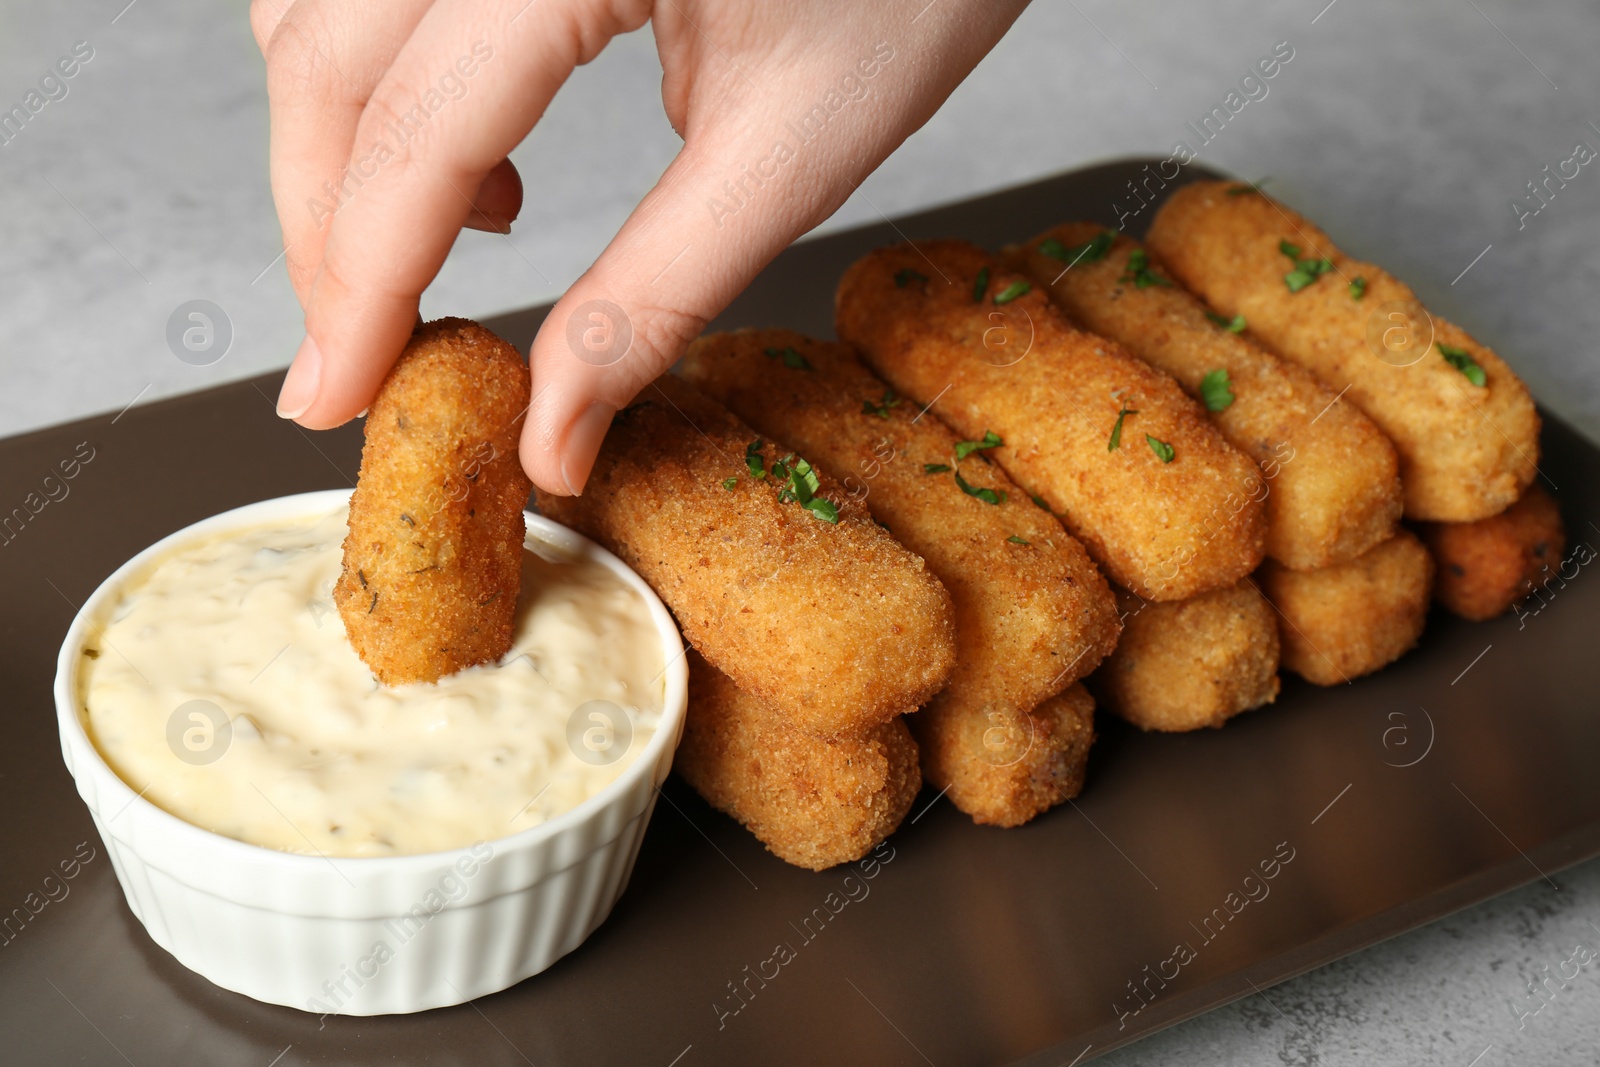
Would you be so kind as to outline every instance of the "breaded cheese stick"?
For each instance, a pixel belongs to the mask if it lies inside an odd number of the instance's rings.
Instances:
[[[691,345],[682,365],[683,376],[762,432],[787,442],[840,478],[846,494],[859,500],[900,543],[923,558],[951,595],[955,612],[957,663],[940,698],[965,703],[1030,708],[1093,670],[1116,643],[1118,627],[1112,591],[1084,550],[1053,515],[1038,506],[976,448],[958,461],[958,439],[948,428],[871,374],[847,345],[817,341],[790,330],[765,330],[707,335]],[[786,362],[766,352],[799,354]]]
[[[1181,602],[1140,602],[1131,596],[1119,646],[1089,682],[1106,707],[1142,730],[1177,732],[1222,726],[1232,715],[1272,703],[1278,695],[1280,646],[1277,614],[1247,579]]]
[[[1496,354],[1447,320],[1429,316],[1411,289],[1379,267],[1347,257],[1312,223],[1247,186],[1225,182],[1199,182],[1177,189],[1159,210],[1147,240],[1178,280],[1225,316],[1244,315],[1251,331],[1284,357],[1305,367],[1364,411],[1393,440],[1399,459],[1407,519],[1467,523],[1499,512],[1512,504],[1535,476],[1540,421],[1526,387]]]
[[[1435,598],[1452,612],[1475,622],[1501,616],[1513,603],[1551,575],[1565,551],[1565,532],[1557,502],[1535,481],[1516,503],[1500,514],[1470,523],[1422,523],[1420,533],[1437,564]]]
[[[978,822],[1015,826],[1071,796],[1041,784],[1071,779],[1074,760],[1081,765],[1092,732],[1062,726],[1062,707],[1035,708],[1099,665],[1116,642],[1118,627],[1111,591],[1081,545],[976,449],[957,459],[964,448],[951,431],[872,375],[847,345],[817,341],[785,329],[708,335],[692,344],[682,363],[684,376],[754,425],[842,475],[844,486],[904,545],[921,556],[953,597],[958,659],[946,688],[912,719],[913,731],[926,741],[927,776]],[[994,722],[1008,723],[1037,742],[1001,758],[981,740],[996,737]]]
[[[785,714],[742,690],[695,652],[690,650],[688,710],[683,734],[673,766],[708,803],[739,821],[782,860],[815,871],[860,858],[891,834],[907,813],[921,785],[917,747],[902,718],[897,717],[857,734],[829,741],[790,727]]]
[[[542,513],[580,530],[615,552],[646,579],[673,611],[690,642],[740,687],[778,708],[802,729],[830,736],[872,728],[922,704],[943,686],[956,660],[950,596],[921,560],[874,523],[864,507],[841,492],[836,482],[788,449],[760,436],[723,407],[680,379],[668,376],[648,387],[614,419],[582,497],[537,496]]]
[[[898,391],[936,410],[957,432],[974,441],[994,432],[1004,443],[988,452],[1018,483],[1047,502],[1112,580],[1152,599],[1176,600],[1231,583],[1253,570],[1262,557],[1265,530],[1256,464],[1224,441],[1200,408],[1170,379],[1112,343],[1073,329],[1043,295],[1018,275],[1002,272],[993,257],[965,241],[941,241],[878,249],[851,266],[839,284],[836,308],[837,334],[860,349],[866,362]]]
[[[1425,626],[1434,572],[1433,561],[1420,541],[1402,526],[1394,536],[1355,560],[1313,571],[1293,571],[1269,561],[1255,577],[1263,594],[1280,614],[1281,664],[1314,684],[1326,686],[1344,683],[1390,664],[1415,645]]]
[[[1005,253],[1006,264],[1031,276],[1076,323],[1127,348],[1133,354],[1174,377],[1189,394],[1202,402],[1225,439],[1260,464],[1266,484],[1266,554],[1292,569],[1311,569],[1354,558],[1392,535],[1403,509],[1395,448],[1375,425],[1353,405],[1342,403],[1308,371],[1266,351],[1229,326],[1210,319],[1204,305],[1181,287],[1157,284],[1140,287],[1131,280],[1130,259],[1142,256],[1160,278],[1166,270],[1135,241],[1093,223],[1070,223],[1056,227]]]
[[[532,486],[517,458],[518,441],[530,391],[529,369],[514,347],[476,323],[447,317],[418,327],[370,406],[357,488],[352,493],[343,567],[332,594],[353,648],[383,685],[433,681],[467,667],[497,660],[511,649],[526,530],[523,512]]]
[[[1082,684],[1077,683],[1031,709],[1008,709],[996,706],[977,714],[935,700],[910,720],[922,757],[923,774],[930,785],[946,791],[952,802],[978,824],[1013,828],[1082,792],[1088,755],[1095,737],[1093,722],[1094,701]]]

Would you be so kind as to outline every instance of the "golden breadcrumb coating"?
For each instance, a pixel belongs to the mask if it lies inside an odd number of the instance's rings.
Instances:
[[[962,437],[977,440],[994,431],[1005,444],[988,452],[1022,487],[1046,501],[1111,579],[1151,599],[1176,600],[1234,582],[1255,568],[1263,555],[1264,523],[1257,466],[1223,439],[1199,407],[1170,379],[1112,343],[1071,328],[1044,295],[975,246],[958,240],[877,249],[847,269],[837,293],[836,324],[839,336],[857,347],[869,365],[899,391],[934,410]]]
[[[1096,667],[1115,645],[1118,629],[1111,591],[1080,544],[978,451],[958,461],[956,434],[872,375],[847,345],[817,341],[785,329],[707,335],[693,344],[684,358],[683,374],[760,430],[784,440],[843,476],[843,485],[904,545],[919,554],[952,595],[955,613],[958,662],[945,689],[911,720],[915,732],[929,740],[923,750],[928,776],[979,823],[1015,826],[1076,793],[1046,788],[1040,783],[1079,781],[1092,729],[1056,731],[1062,713],[1057,702],[1035,709]],[[1003,760],[972,740],[992,735],[996,721],[1016,724],[1040,743]],[[994,504],[961,490],[955,471],[972,487],[994,493]]]
[[[741,822],[778,857],[793,865],[818,870],[858,859],[890,835],[906,815],[921,786],[916,745],[902,718],[896,717],[860,733],[828,741],[792,728],[783,713],[741,689],[692,650],[689,654],[689,698],[684,732],[673,766],[711,805]]]
[[[1116,606],[1108,586],[1080,544],[978,451],[957,462],[957,437],[931,414],[920,416],[917,404],[897,397],[843,344],[817,341],[787,329],[707,335],[690,346],[682,374],[761,432],[787,442],[841,478],[845,493],[862,502],[895,539],[923,558],[951,595],[955,612],[957,663],[941,698],[1030,708],[1093,670],[1117,642]],[[994,505],[964,492],[953,478],[957,470],[973,488],[987,489],[1003,501]],[[790,367],[767,350],[798,352],[806,365]],[[928,474],[928,465],[953,468]]]
[[[420,325],[381,387],[368,413],[358,485],[352,495],[342,571],[333,595],[353,648],[384,685],[434,681],[464,668],[497,660],[511,649],[526,531],[523,513],[532,487],[516,454],[530,391],[529,369],[515,348],[478,324],[456,317]]]
[[[1306,368],[1365,412],[1393,441],[1399,460],[1407,519],[1464,522],[1494,515],[1511,505],[1535,476],[1540,421],[1526,387],[1496,354],[1444,319],[1429,316],[1414,293],[1382,268],[1344,256],[1320,229],[1295,212],[1236,182],[1199,182],[1178,188],[1157,212],[1148,244],[1181,282],[1225,316],[1245,315],[1250,331],[1280,355]],[[1285,279],[1298,262],[1281,249],[1286,245],[1313,264],[1326,258],[1332,266],[1295,292]],[[1473,385],[1466,359],[1481,369],[1483,386]],[[1447,358],[1447,353],[1468,368],[1464,373]]]
[[[1553,574],[1565,551],[1565,532],[1557,502],[1535,481],[1515,504],[1500,514],[1470,523],[1425,523],[1419,531],[1437,564],[1435,598],[1451,611],[1472,621],[1483,621],[1503,614],[1511,605]]]
[[[1068,269],[1062,249],[1076,251],[1108,230],[1094,223],[1067,223],[1006,251],[1007,264],[1030,275],[1076,323],[1127,348],[1131,353],[1174,377],[1192,397],[1205,401],[1202,382],[1224,373],[1226,386],[1212,392],[1220,409],[1210,411],[1210,418],[1230,443],[1256,460],[1264,474],[1267,555],[1294,569],[1311,569],[1354,558],[1392,535],[1402,511],[1402,494],[1395,449],[1379,429],[1352,404],[1336,403],[1336,395],[1302,367],[1282,360],[1240,334],[1207,318],[1208,309],[1182,287],[1157,284],[1139,287],[1127,281],[1129,256],[1146,250],[1130,238],[1118,236],[1102,257],[1080,256]],[[1156,275],[1170,277],[1162,263],[1144,252]]]
[[[921,751],[924,776],[931,785],[948,791],[949,798],[978,824],[1015,827],[1082,792],[1089,750],[1095,738],[1093,723],[1094,701],[1082,684],[1076,684],[1027,711],[996,706],[983,714],[943,704],[942,694],[910,720]]]
[[[1424,629],[1435,567],[1425,547],[1403,526],[1395,536],[1355,560],[1313,571],[1292,571],[1269,561],[1256,576],[1260,591],[1279,612],[1283,666],[1319,686],[1339,685],[1382,668],[1413,648]]]
[[[614,419],[582,497],[538,496],[540,510],[607,546],[641,574],[671,608],[690,643],[740,687],[777,708],[797,727],[827,736],[865,730],[913,710],[944,685],[956,660],[951,597],[920,558],[900,545],[820,467],[815,496],[836,508],[838,522],[828,522],[799,502],[779,500],[785,484],[772,469],[794,450],[763,437],[684,380],[669,376],[649,386]],[[762,477],[753,476],[747,454],[758,441]]]
[[[1108,661],[1089,681],[1106,707],[1143,730],[1182,731],[1221,726],[1233,715],[1274,702],[1279,690],[1278,670],[1280,653],[1277,615],[1247,579],[1181,602],[1141,602],[1131,595],[1124,598],[1127,611],[1122,639]]]

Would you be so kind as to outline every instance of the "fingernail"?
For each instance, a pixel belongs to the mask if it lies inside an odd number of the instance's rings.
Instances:
[[[588,479],[601,444],[615,413],[615,408],[597,400],[570,424],[562,446],[561,461],[562,476],[571,495],[580,495]]]
[[[283,418],[293,420],[303,415],[316,400],[320,384],[322,368],[322,356],[316,342],[308,335],[303,341],[285,378],[276,407],[277,414]]]
[[[511,226],[511,219],[499,213],[485,213],[475,209],[469,215],[465,223],[467,227],[486,232],[492,232],[502,234],[509,234]]]

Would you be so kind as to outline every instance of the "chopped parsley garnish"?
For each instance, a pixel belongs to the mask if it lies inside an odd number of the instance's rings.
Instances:
[[[1446,361],[1463,375],[1473,386],[1481,388],[1486,386],[1486,376],[1483,369],[1465,349],[1438,343],[1437,347]]]
[[[798,502],[816,518],[834,524],[839,523],[836,505],[826,499],[815,495],[820,486],[820,481],[814,469],[807,461],[791,453],[772,465],[772,473],[776,477],[787,482],[777,495],[780,503]]]
[[[1056,238],[1048,238],[1039,245],[1040,252],[1050,257],[1072,265],[1082,262],[1091,262],[1105,258],[1117,236],[1115,231],[1106,230],[1087,242],[1069,247],[1065,246]]]
[[[1031,285],[1025,281],[1019,280],[1013,282],[995,296],[993,303],[998,306],[1006,304],[1026,294],[1031,291]]]
[[[1217,313],[1208,311],[1205,316],[1217,326],[1234,333],[1242,333],[1246,328],[1247,324],[1244,315],[1237,315],[1230,319]]]
[[[1231,389],[1231,383],[1226,369],[1219,368],[1207,372],[1202,379],[1200,385],[1201,398],[1209,411],[1217,412],[1227,409],[1234,401],[1235,397]]]
[[[1349,283],[1349,294],[1353,300],[1361,300],[1365,294],[1367,286],[1367,280],[1363,277],[1357,277]]]
[[[768,358],[781,358],[785,367],[796,369],[812,369],[810,364],[801,353],[791,346],[787,346],[783,348],[768,347],[763,350]]]
[[[733,491],[739,482],[736,476],[732,476],[722,481],[722,487],[727,491]]]
[[[1140,289],[1155,286],[1172,286],[1171,282],[1152,271],[1149,266],[1148,252],[1143,248],[1130,251],[1122,281],[1131,281]]]
[[[957,441],[955,448],[955,458],[958,463],[974,452],[998,447],[1003,444],[1002,439],[992,431],[986,430],[984,437],[981,441]]]
[[[1139,414],[1137,410],[1129,408],[1123,404],[1119,411],[1108,441],[1108,451],[1114,451],[1119,449],[1124,420],[1127,415]]]
[[[1175,451],[1171,445],[1146,433],[1146,441],[1152,450],[1163,463],[1171,463],[1175,457]]]
[[[1050,512],[1051,510],[1050,505],[1040,496],[1030,494],[1030,498],[1034,504],[1043,510]]]
[[[987,488],[981,488],[975,487],[966,482],[957,470],[954,476],[957,485],[965,493],[991,505],[998,505],[1004,503],[1007,494]]]
[[[871,401],[863,401],[862,413],[876,416],[886,420],[890,418],[889,410],[900,405],[903,401],[898,397],[892,389],[887,389],[880,400],[875,404]]]
[[[1301,258],[1302,251],[1300,247],[1286,240],[1280,240],[1279,247],[1280,252],[1294,261],[1295,267],[1283,276],[1290,293],[1295,293],[1314,283],[1320,276],[1334,270],[1334,266],[1329,258],[1311,259]]]
[[[763,456],[761,451],[765,444],[758,438],[747,446],[745,457],[747,468],[752,477],[759,479],[765,478],[767,474]]]
[[[1007,542],[1026,546],[1032,543],[1016,535],[1012,535],[1007,538]]]
[[[913,282],[926,283],[929,279],[917,270],[909,268],[905,268],[896,272],[894,276],[896,286],[902,289]]]
[[[950,472],[953,468],[947,464],[937,463],[928,463],[924,465],[924,472],[929,475]]]
[[[981,303],[987,291],[990,278],[990,268],[986,266],[980,269],[976,277],[973,293],[973,303]]]

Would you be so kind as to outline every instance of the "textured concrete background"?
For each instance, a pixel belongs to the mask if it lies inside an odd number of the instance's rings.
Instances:
[[[1580,140],[1600,149],[1600,14],[1592,0],[1515,4],[1508,0],[1229,0],[1204,4],[1040,0],[939,115],[883,166],[825,228],[844,227],[1122,154],[1166,154],[1262,54],[1287,39],[1296,56],[1199,156],[1245,177],[1273,176],[1272,191],[1319,221],[1352,253],[1389,264],[1437,311],[1462,322],[1513,362],[1545,404],[1600,439],[1600,369],[1596,363],[1600,166],[1589,165],[1520,229],[1510,201],[1569,155]],[[240,4],[174,0],[0,1],[0,102],[7,111],[74,42],[88,40],[95,57],[0,155],[0,302],[6,321],[0,350],[0,435],[256,374],[286,363],[301,335],[299,312],[283,272],[266,174],[266,111],[261,66]],[[1592,1063],[1600,1043],[1600,962],[1590,964],[1543,1002],[1527,992],[1584,944],[1600,948],[1600,862],[1557,876],[1560,892],[1537,884],[1172,1029],[1102,1061],[1196,1065],[1419,1063],[1478,1067],[1529,1062]],[[660,112],[658,67],[648,30],[617,42],[574,78],[515,157],[526,180],[527,206],[510,239],[467,232],[423,304],[424,315],[484,315],[553,298],[589,263],[670,160],[679,143]],[[179,303],[201,297],[221,305],[235,330],[231,351],[213,367],[190,367],[168,351],[165,322]]]

